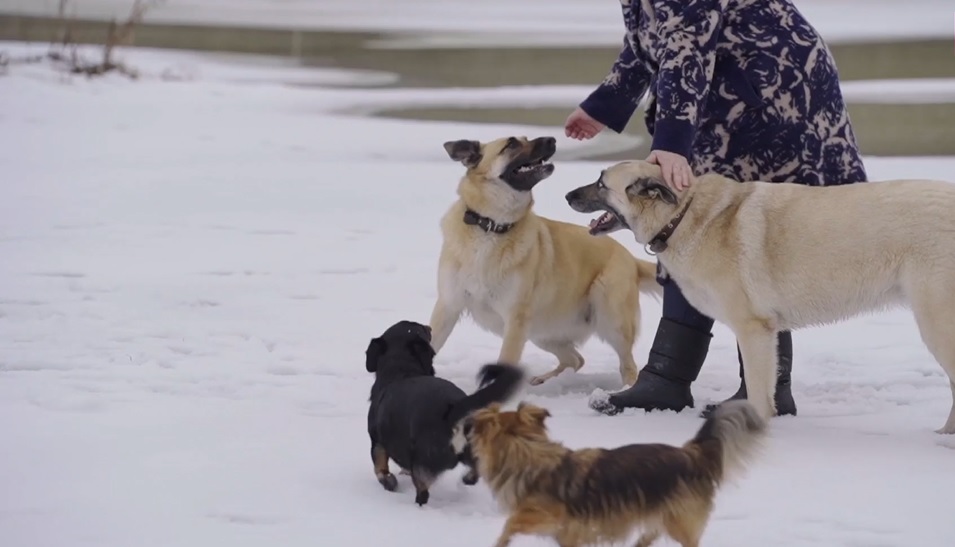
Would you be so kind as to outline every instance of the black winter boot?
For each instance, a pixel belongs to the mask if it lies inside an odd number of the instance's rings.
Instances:
[[[589,406],[594,410],[607,415],[614,415],[628,408],[638,408],[646,410],[672,410],[678,412],[687,407],[693,407],[694,403],[690,388],[691,383],[696,380],[707,354],[712,334],[694,329],[666,319],[661,318],[646,366],[640,370],[636,383],[628,389],[613,394],[603,400],[591,400]]]
[[[797,410],[791,390],[791,377],[793,358],[792,336],[790,331],[778,332],[777,358],[778,362],[776,391],[774,396],[777,415],[797,415]],[[747,399],[742,355],[738,346],[738,357],[740,365],[739,371],[741,383],[737,392],[727,400]],[[701,413],[701,417],[707,417],[719,404],[709,404]]]

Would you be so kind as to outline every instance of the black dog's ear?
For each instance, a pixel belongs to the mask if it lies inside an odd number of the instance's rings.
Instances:
[[[463,139],[461,140],[445,142],[443,146],[450,158],[455,161],[459,161],[467,167],[472,167],[478,164],[482,158],[480,141]]]
[[[632,196],[660,200],[672,205],[678,205],[678,196],[660,179],[652,177],[646,177],[635,180],[627,189],[628,196]]]
[[[436,375],[433,366],[433,361],[436,353],[430,343],[423,339],[419,338],[408,343],[408,349],[421,365],[427,374],[432,376]]]
[[[387,350],[387,343],[381,338],[373,338],[370,342],[368,347],[366,350],[366,370],[369,372],[376,372],[379,358]]]

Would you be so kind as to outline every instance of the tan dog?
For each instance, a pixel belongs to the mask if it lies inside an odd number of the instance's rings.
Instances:
[[[746,400],[735,400],[721,406],[710,415],[694,438],[680,447],[661,444],[633,444],[612,449],[592,448],[572,450],[548,438],[544,421],[551,415],[545,409],[521,403],[516,412],[501,412],[497,403],[475,412],[468,423],[468,438],[478,462],[478,473],[510,515],[495,547],[506,547],[515,535],[526,534],[553,537],[561,547],[624,542],[640,527],[644,529],[636,547],[648,547],[664,533],[685,547],[697,547],[708,522],[719,486],[744,467],[757,454],[766,433],[766,424]]]
[[[533,140],[511,137],[483,143],[466,139],[443,144],[449,156],[467,169],[457,188],[459,197],[442,219],[443,244],[438,266],[438,295],[430,321],[433,348],[439,353],[463,313],[467,312],[480,327],[503,338],[499,356],[500,362],[519,363],[527,340],[557,357],[558,365],[553,371],[531,379],[531,384],[540,384],[568,369],[579,370],[585,361],[576,348],[594,334],[613,348],[618,356],[621,379],[626,386],[634,383],[639,372],[631,351],[639,332],[640,310],[639,291],[659,295],[663,292],[655,277],[655,264],[637,259],[623,246],[611,238],[592,239],[586,228],[537,216],[533,211],[532,187],[552,174],[555,167],[549,161],[556,149],[555,138],[544,137]]]
[[[578,212],[608,211],[592,224],[591,233],[604,234],[625,228],[631,230],[637,242],[647,245],[695,308],[732,328],[741,346],[748,397],[764,418],[774,414],[776,331],[834,323],[865,313],[902,305],[912,309],[924,343],[952,380],[953,404],[949,417],[938,433],[955,434],[955,184],[937,181],[898,180],[813,188],[793,183],[739,182],[711,173],[698,178],[687,191],[677,194],[662,183],[660,167],[641,161],[621,162],[605,170],[598,181],[567,193],[566,200]]]

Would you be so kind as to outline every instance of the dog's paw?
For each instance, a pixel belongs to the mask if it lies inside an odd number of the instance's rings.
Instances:
[[[462,478],[462,483],[468,486],[472,486],[476,484],[479,480],[479,476],[477,472],[473,470],[469,470]]]
[[[588,401],[588,406],[595,411],[610,416],[618,414],[624,410],[610,403],[610,395],[603,390],[598,388],[593,391]]]
[[[544,383],[552,377],[548,373],[543,375],[536,376],[529,378],[529,384],[535,386],[540,385]]]
[[[417,492],[415,499],[415,503],[422,506],[428,503],[430,495],[428,490]]]
[[[398,482],[396,477],[393,474],[389,473],[378,477],[378,481],[386,491],[393,492],[397,489]]]

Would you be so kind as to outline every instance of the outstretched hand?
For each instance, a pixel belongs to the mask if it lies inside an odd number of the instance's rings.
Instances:
[[[653,150],[645,161],[656,164],[660,166],[665,183],[673,190],[682,191],[689,187],[693,180],[693,174],[686,158],[680,154],[659,150]]]
[[[582,109],[578,107],[570,114],[565,123],[565,135],[570,138],[577,140],[587,140],[593,138],[605,128],[605,125],[595,120]]]

